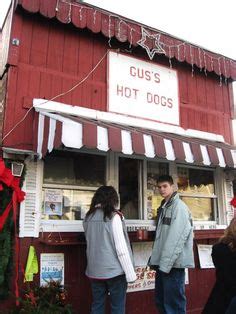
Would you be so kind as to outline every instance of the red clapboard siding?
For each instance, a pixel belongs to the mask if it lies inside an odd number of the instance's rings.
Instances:
[[[179,69],[178,76],[179,85],[180,93],[180,101],[183,103],[187,103],[189,102],[188,93],[188,89],[186,88],[188,85],[188,80],[187,76],[186,71],[181,71],[181,69]]]
[[[211,132],[212,129],[213,131],[213,126],[214,124],[212,115],[208,114],[207,117],[207,131],[210,132]]]
[[[225,84],[225,82],[223,82],[222,87],[223,104],[224,106],[224,112],[226,112],[230,114],[231,108],[230,103],[229,92],[228,85]]]
[[[30,54],[30,64],[37,66],[46,67],[47,63],[47,53],[49,49],[49,43],[50,45],[49,36],[49,31],[45,32],[45,26],[40,23],[39,23],[37,18],[34,19],[33,25],[32,40],[32,44]],[[54,49],[57,49],[56,45]]]
[[[214,108],[215,98],[214,86],[215,84],[214,80],[212,78],[208,77],[206,82],[207,86],[206,91],[206,104],[207,108],[211,108],[212,109]]]
[[[43,16],[48,17],[54,17],[62,23],[66,24],[73,23],[74,26],[81,29],[87,28],[91,31],[97,33],[100,31],[103,35],[109,38],[115,37],[120,43],[128,41],[131,45],[136,46],[141,37],[142,32],[141,29],[142,26],[130,21],[125,20],[125,22],[121,23],[121,17],[112,15],[108,12],[101,11],[97,8],[88,6],[84,3],[80,4],[77,2],[50,1],[40,0],[19,0],[18,5],[23,7],[27,11],[33,13],[37,12]],[[232,60],[221,56],[180,40],[171,36],[161,33],[163,45],[167,58],[175,58],[180,62],[186,61],[188,63],[192,66],[196,66],[202,70],[213,71],[218,75],[222,75],[235,79],[236,73],[236,63]],[[148,44],[150,49],[153,48],[153,44],[149,40]],[[152,32],[154,30],[148,30]]]
[[[19,54],[21,42],[21,37],[23,20],[21,17],[14,15],[12,26],[11,33],[10,47],[8,55],[8,64],[14,65],[18,65],[17,64],[19,60]],[[11,42],[12,39],[15,39],[19,41],[18,44],[18,45]]]
[[[20,47],[10,47],[10,59],[13,65],[17,65],[17,71],[10,73],[10,86],[7,96],[7,104],[6,114],[7,120],[4,127],[4,132],[12,128],[26,112],[26,107],[30,107],[30,103],[33,98],[41,98],[50,99],[61,93],[65,94],[54,100],[69,104],[101,110],[107,110],[107,63],[106,56],[93,73],[87,76],[106,53],[109,46],[106,38],[99,34],[94,34],[86,30],[72,29],[71,25],[67,25],[45,19],[39,16],[24,16],[16,15],[14,19],[12,36],[20,39]],[[222,134],[227,142],[231,142],[232,135],[230,125],[229,87],[223,82],[221,87],[219,77],[210,74],[206,77],[204,71],[200,71],[195,66],[192,77],[191,65],[175,64],[179,78],[180,122],[182,127]],[[31,138],[26,134],[30,133],[30,123],[24,131],[24,123],[18,128],[18,132],[13,132],[9,138],[12,146],[18,143],[26,143]],[[78,85],[72,92],[66,92],[76,85]],[[24,139],[19,133],[25,133]],[[88,76],[84,83],[79,83]],[[162,65],[164,60],[159,60]],[[125,36],[126,29],[123,30]]]
[[[95,66],[104,56],[107,52],[107,48],[101,40],[97,39],[94,40],[93,53],[93,65]],[[104,61],[99,64],[99,68],[95,70],[92,74],[92,77],[94,81],[100,81],[105,83],[106,81],[107,66],[106,57]]]
[[[188,89],[189,95],[188,100],[189,98],[189,104],[197,104],[197,95],[196,90],[197,92],[196,76],[195,75],[193,76],[192,77],[191,72],[189,72],[188,79]]]
[[[41,76],[40,72],[36,69],[35,68],[28,72],[29,78],[28,90],[28,94],[32,100],[35,96],[40,94],[40,84]],[[31,104],[32,106],[32,103]]]
[[[198,74],[197,76],[196,74],[196,78],[197,94],[197,104],[201,107],[205,108],[206,104],[206,91],[205,80],[205,76],[203,75]]]
[[[231,121],[230,120],[230,116],[226,116],[225,118],[224,116],[224,120],[222,124],[221,124],[224,129],[222,131],[225,136],[225,138],[229,143],[232,139],[233,141],[232,136],[233,132],[232,128],[232,124],[227,122]]]
[[[61,97],[61,99],[63,99],[64,104],[65,103],[71,104],[72,102],[72,96],[70,92],[69,93],[65,93],[65,92],[71,89],[73,85],[72,84],[73,80],[69,78],[63,78],[62,83],[62,92],[64,93],[66,94]]]
[[[201,118],[200,116],[201,122],[202,130],[207,132],[208,130],[207,115],[204,113],[206,112],[202,113],[201,114]]]
[[[187,110],[182,107],[180,107],[180,125],[182,126],[186,126],[188,122],[188,114]]]
[[[219,82],[218,84],[215,84],[215,108],[218,112],[219,111],[223,112],[224,110],[223,98],[222,91],[222,85],[221,87]]]
[[[83,102],[82,106],[84,107],[91,108],[92,102],[91,104],[92,98],[92,88],[91,84],[82,84],[82,104]]]
[[[23,20],[23,30],[25,30],[21,32],[21,44],[20,48],[19,61],[23,63],[29,64],[30,62],[30,57],[32,45],[33,29],[33,24],[32,20],[24,19]]]
[[[29,77],[30,79],[29,71],[25,69],[18,69],[14,67],[9,69],[8,81],[7,100],[7,104],[5,112],[4,131],[4,135],[11,131],[10,135],[5,138],[4,142],[4,146],[8,146],[16,148],[32,149],[33,143],[32,133],[33,119],[34,111],[30,112],[23,122],[16,128],[13,127],[23,118],[26,113],[28,109],[23,109],[23,103],[28,104],[28,99],[24,100],[23,95],[17,91],[20,91],[25,94],[30,90],[29,85]],[[31,104],[29,103],[28,107],[31,107]]]
[[[71,92],[71,104],[75,106],[79,104],[81,106],[83,106],[82,101],[82,86],[80,85]],[[75,86],[79,81],[80,80],[76,80],[73,76],[72,82],[71,80],[72,86]]]
[[[80,39],[79,56],[79,61],[77,74],[84,75],[86,75],[92,70],[93,66],[93,37],[91,34],[85,35],[86,34],[81,34],[79,38]]]
[[[50,73],[42,72],[40,74],[40,83],[39,98],[43,98],[48,99],[52,98],[51,87],[52,82]]]
[[[29,93],[30,71],[28,69],[24,68],[20,68],[18,69],[17,80],[17,87],[21,92],[22,93],[17,93],[14,106],[14,112],[12,111],[11,113],[14,117],[14,121],[19,121],[21,120],[28,109],[22,109],[24,100],[23,95],[25,95],[29,94]],[[27,126],[24,120],[23,124],[24,128],[22,126],[22,131],[20,133],[16,128],[13,132],[13,135],[15,139],[15,144],[18,145],[23,144],[25,141],[30,142],[31,138],[31,132],[28,134],[26,134],[28,140],[25,139],[25,128],[27,128]]]
[[[68,293],[68,302],[72,304],[76,313],[85,314],[90,313],[91,297],[91,289],[89,281],[85,275],[86,263],[86,248],[85,244],[76,245],[68,245],[60,246],[48,245],[41,243],[40,238],[34,240],[34,246],[39,260],[41,253],[64,253],[65,271],[65,283]],[[211,290],[214,283],[215,271],[214,269],[208,269],[207,271],[200,269],[196,245],[194,245],[195,262],[196,266],[195,268],[188,271],[189,275],[189,284],[186,285],[187,307],[187,313],[201,313],[201,311]],[[126,309],[128,314],[140,314],[145,313],[152,314],[156,313],[154,298],[154,290],[127,293]],[[21,239],[20,252],[20,261],[22,265],[26,265],[29,247],[31,244],[31,239],[27,238]],[[67,239],[71,238],[75,242],[75,234],[71,233],[61,233],[60,235],[62,239]],[[211,244],[215,243],[217,239],[202,239],[197,241],[202,244]],[[35,274],[34,279],[35,283],[39,285],[39,274]],[[20,278],[19,282],[23,283],[23,276],[22,269],[20,269]],[[55,234],[51,236],[58,240],[59,236]],[[46,232],[43,236],[46,240],[48,236]],[[199,289],[199,281],[201,284],[201,289]],[[106,313],[110,313],[108,307]]]
[[[64,29],[61,29],[52,24],[50,24],[49,35],[49,39],[47,55],[47,67],[58,71],[62,71],[63,60],[64,54]]]
[[[79,56],[80,44],[79,46],[80,41],[78,39],[78,33],[73,30],[70,31],[70,36],[65,35],[64,48],[62,49],[66,49],[66,53],[64,53],[63,62],[63,72],[73,75],[77,75],[77,72],[79,60]]]
[[[51,75],[51,91],[52,97],[54,97],[61,94],[62,92],[62,77],[60,76],[55,75]],[[61,95],[60,97],[55,98],[55,101],[62,102],[63,102]]]
[[[6,96],[6,102],[7,106],[5,109],[4,126],[4,136],[11,130],[14,125],[15,121],[15,118],[13,114],[14,109],[15,105],[15,101],[17,93],[17,68],[15,67],[10,67],[8,71],[7,91]],[[13,133],[12,133],[5,139],[4,144],[11,143],[14,141]]]

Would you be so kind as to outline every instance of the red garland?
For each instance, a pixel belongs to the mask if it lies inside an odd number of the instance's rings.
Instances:
[[[19,297],[18,280],[19,274],[18,270],[19,254],[19,240],[17,234],[17,214],[18,204],[24,200],[25,196],[25,192],[21,190],[19,185],[20,181],[20,178],[17,178],[13,176],[11,170],[5,166],[5,164],[1,157],[0,159],[0,191],[4,190],[3,189],[3,183],[13,190],[12,198],[6,207],[3,213],[0,217],[0,233],[3,228],[8,217],[11,209],[13,209],[13,217],[15,229],[15,263],[16,267],[15,286],[16,305],[19,305],[19,300],[18,302]]]

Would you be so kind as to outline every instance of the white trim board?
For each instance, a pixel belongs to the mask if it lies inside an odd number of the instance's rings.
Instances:
[[[131,117],[126,115],[109,112],[107,112],[91,109],[78,106],[74,106],[58,102],[42,99],[33,99],[33,106],[37,112],[47,112],[71,115],[86,118],[93,119],[101,121],[123,125],[136,127],[143,128],[160,132],[163,132],[175,134],[187,137],[197,138],[207,140],[218,142],[224,142],[224,138],[222,135],[191,129],[186,130],[181,127],[168,124],[166,124],[144,119]]]

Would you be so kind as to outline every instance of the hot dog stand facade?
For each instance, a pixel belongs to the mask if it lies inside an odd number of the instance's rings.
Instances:
[[[20,0],[8,13],[13,22],[7,24],[9,45],[2,79],[5,83],[2,142],[4,159],[24,163],[26,171],[23,189],[26,193],[26,198],[19,208],[20,264],[25,265],[29,247],[33,243],[40,261],[45,253],[61,254],[63,258],[63,281],[68,290],[69,299],[78,313],[89,313],[91,297],[88,279],[84,275],[86,263],[82,222],[94,191],[102,184],[114,185],[120,196],[120,207],[125,214],[130,238],[134,248],[138,267],[149,253],[155,229],[156,210],[161,200],[156,187],[156,177],[161,174],[171,174],[184,201],[188,204],[194,218],[196,267],[188,272],[186,287],[189,313],[200,313],[214,281],[214,270],[200,267],[197,245],[213,244],[222,234],[223,230],[233,216],[233,211],[229,203],[233,196],[235,183],[236,153],[232,128],[235,106],[233,100],[232,83],[236,76],[236,65],[235,61],[178,39],[162,32],[103,10],[74,1]],[[127,297],[127,313],[155,313],[153,290],[146,287],[153,279],[151,273],[144,286],[141,281],[130,288]],[[137,230],[144,230],[145,237],[137,238]],[[23,286],[23,274],[20,270],[19,286]],[[42,278],[40,273],[33,278],[38,283]]]

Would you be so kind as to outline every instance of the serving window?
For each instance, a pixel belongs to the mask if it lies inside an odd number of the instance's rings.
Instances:
[[[182,199],[188,206],[192,214],[193,220],[198,221],[211,221],[216,220],[217,197],[215,193],[214,172],[213,170],[200,169],[194,168],[181,167],[177,167],[177,178],[178,191]]]
[[[136,159],[119,157],[119,186],[120,204],[120,208],[126,219],[141,219],[141,214],[140,209],[142,201],[142,196],[139,192],[142,182],[140,182],[140,175],[142,167],[142,161]]]
[[[43,192],[42,199],[43,199],[42,210],[42,219],[47,220],[82,220],[89,208],[94,193],[98,187],[105,184],[106,172],[106,157],[104,156],[82,153],[84,154],[78,154],[66,152],[61,152],[57,151],[45,158],[44,165]]]
[[[157,213],[157,209],[160,205],[162,198],[159,193],[157,186],[157,177],[164,174],[168,174],[169,170],[168,163],[147,161],[129,158],[120,157],[118,165],[119,167],[119,184],[120,204],[120,208],[126,219],[137,220],[155,220]]]
[[[158,190],[157,184],[157,180],[160,175],[165,175],[169,173],[169,167],[168,163],[147,161],[147,166],[147,195],[146,199],[147,215],[147,219],[150,220],[156,219],[157,213],[157,209],[160,205],[162,200],[162,198]]]
[[[74,226],[82,226],[81,222],[89,208],[93,196],[98,187],[102,185],[112,185],[118,190],[120,203],[119,206],[125,217],[129,226],[141,226],[142,224],[154,227],[158,209],[162,200],[157,187],[157,180],[160,175],[169,174],[173,176],[180,196],[188,206],[192,214],[193,220],[198,224],[216,223],[219,217],[217,211],[218,201],[222,204],[222,198],[220,190],[223,186],[223,180],[218,174],[219,178],[215,181],[216,171],[210,168],[190,167],[183,165],[179,165],[174,162],[167,162],[142,158],[130,157],[113,153],[108,153],[101,155],[93,153],[83,152],[78,153],[66,151],[55,151],[45,158],[44,163],[44,171],[42,191],[42,221],[48,226],[52,220],[55,226],[74,224]]]

